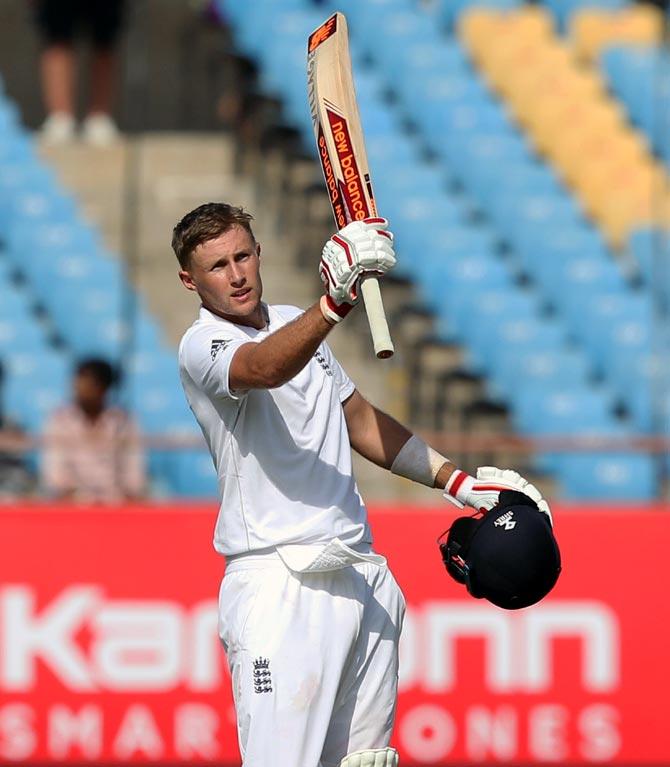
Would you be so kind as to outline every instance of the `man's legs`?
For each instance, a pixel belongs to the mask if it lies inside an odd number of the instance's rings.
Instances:
[[[344,677],[357,662],[357,646],[368,586],[364,575],[354,567],[323,573],[293,574],[278,560],[255,567],[247,561],[229,566],[220,593],[220,634],[226,650],[232,677],[238,724],[238,733],[244,767],[318,767]],[[345,746],[342,757],[350,750]]]
[[[354,753],[362,758],[361,764],[382,765],[392,764],[395,758],[388,748],[394,722],[397,696],[398,668],[398,647],[405,610],[404,597],[389,569],[366,565],[357,567],[366,577],[366,600],[353,656],[353,661],[348,667],[340,689],[322,755],[323,767],[338,766],[343,758]]]

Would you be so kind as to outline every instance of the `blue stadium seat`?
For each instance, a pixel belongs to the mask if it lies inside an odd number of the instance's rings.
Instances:
[[[609,370],[614,355],[632,355],[651,350],[652,340],[652,306],[648,295],[616,292],[604,292],[591,296],[589,301],[581,305],[579,313],[574,316],[574,331],[580,335],[599,371],[605,372]]]
[[[581,222],[575,225],[568,226],[564,225],[558,226],[546,225],[536,226],[529,224],[515,233],[514,240],[515,250],[526,273],[533,274],[544,265],[582,258],[607,260],[611,258],[601,235],[593,226]]]
[[[389,72],[388,66],[395,67],[397,73],[397,50],[405,51],[418,44],[433,46],[442,42],[439,33],[431,19],[426,14],[417,14],[416,9],[396,10],[387,11],[380,15],[373,10],[373,6],[366,3],[360,3],[362,7],[360,22],[364,30],[375,29],[375,35],[357,33],[357,41],[359,49],[369,56],[373,61]],[[380,37],[384,40],[384,45],[379,44]],[[358,30],[358,21],[355,28]]]
[[[657,470],[653,458],[635,453],[617,452],[611,453],[579,454],[564,456],[560,473],[561,496],[569,500],[621,502],[650,501],[657,497],[659,489]]]
[[[43,345],[26,348],[17,348],[3,354],[3,364],[6,369],[6,378],[3,388],[3,403],[5,411],[10,418],[31,433],[41,433],[46,419],[55,408],[65,403],[69,398],[70,365],[68,359]]]
[[[482,168],[477,175],[477,184],[472,191],[487,209],[499,198],[514,198],[518,195],[530,195],[542,197],[561,194],[565,192],[553,171],[547,166],[541,165],[534,161],[508,162],[503,161],[501,165],[492,165],[487,168]],[[492,108],[493,113],[499,117],[495,119],[505,119],[503,111],[497,108]],[[478,110],[464,106],[465,110],[477,113]]]
[[[44,278],[45,270],[52,268],[57,259],[77,255],[92,258],[100,248],[99,235],[89,226],[77,220],[65,221],[57,210],[45,210],[43,214],[33,220],[19,218],[6,230],[7,256],[16,268],[30,279],[34,287],[52,290],[53,280]],[[30,258],[26,258],[26,253],[30,253]]]
[[[628,4],[629,0],[544,0],[544,4],[552,11],[561,30],[565,30],[568,22],[573,13],[584,8],[598,8],[608,10],[616,10],[624,7]]]
[[[511,10],[522,5],[522,0],[438,0],[438,17],[440,21],[451,29],[453,29],[462,14],[467,11],[474,8],[484,8],[498,10]]]
[[[619,397],[628,410],[635,428],[643,432],[665,431],[664,415],[668,393],[670,393],[670,347],[666,341],[654,346],[653,350],[634,353],[614,354],[609,366],[614,387]]]
[[[421,161],[421,154],[415,142],[411,141],[406,135],[398,130],[394,135],[377,136],[373,142],[366,143],[366,149],[374,186],[375,195],[377,194],[378,178],[390,167],[394,164],[403,168],[417,167]]]
[[[510,290],[510,278],[505,268],[498,260],[481,256],[477,258],[467,256],[457,261],[445,264],[431,281],[427,276],[421,289],[429,304],[437,313],[441,335],[447,340],[470,341],[481,325],[485,331],[505,316],[513,316],[530,321],[534,314],[532,302],[518,292]]]
[[[567,258],[562,260],[550,259],[538,260],[529,272],[537,283],[549,303],[560,310],[578,335],[581,327],[584,306],[590,302],[593,296],[604,292],[624,294],[628,287],[617,264],[610,258],[603,258],[586,255]]]
[[[447,39],[442,39],[431,41],[419,39],[406,42],[403,46],[403,56],[386,57],[384,62],[386,76],[393,81],[408,78],[414,78],[417,83],[424,78],[435,74],[465,70],[469,67],[467,58],[461,46]]]
[[[517,359],[524,354],[559,348],[564,339],[564,330],[556,320],[539,318],[529,321],[526,317],[518,318],[513,315],[506,315],[491,326],[478,325],[469,340],[476,360],[481,360],[481,367],[494,382],[498,380],[496,376],[500,363],[507,358]],[[508,390],[505,395],[511,396]]]
[[[483,228],[469,225],[464,222],[444,225],[433,222],[432,226],[424,225],[413,234],[412,241],[413,250],[411,268],[420,283],[438,288],[444,272],[451,270],[454,265],[471,262],[474,266],[483,261],[495,263],[490,268],[497,271],[491,276],[494,281],[499,276],[505,286],[509,285],[511,280],[496,253],[495,243],[491,234]],[[404,254],[400,249],[400,259]]]
[[[592,385],[573,385],[568,391],[559,386],[549,386],[545,383],[540,383],[536,388],[525,386],[524,396],[517,399],[513,413],[513,420],[516,426],[521,432],[531,436],[560,437],[576,436],[605,437],[622,434],[622,427],[612,414],[613,399],[607,391]],[[569,453],[546,451],[536,455],[536,464],[541,470],[560,473]]]
[[[508,133],[497,134],[474,134],[464,139],[463,143],[445,141],[442,147],[442,156],[449,161],[455,174],[462,179],[466,187],[472,191],[478,186],[477,177],[480,172],[487,173],[490,165],[506,160],[524,161],[530,158],[528,147],[525,141],[518,134]]]
[[[523,192],[516,195],[506,193],[503,188],[500,194],[490,200],[489,216],[501,233],[509,241],[514,243],[517,231],[522,228],[531,227],[564,226],[575,226],[579,224],[580,213],[576,204],[572,198],[560,193],[551,193],[542,195],[532,192]]]
[[[608,393],[595,386],[574,387],[566,391],[559,386],[548,388],[541,384],[537,389],[526,392],[526,396],[520,401],[513,418],[520,429],[527,434],[544,435],[593,434],[610,434],[616,427],[616,422],[612,414],[612,400]]]
[[[375,28],[378,20],[387,17],[392,14],[415,10],[412,0],[367,0],[367,2],[360,2],[360,0],[329,0],[330,11],[339,10],[346,14],[350,28],[351,34],[357,45],[364,46],[371,41],[364,39],[370,37],[369,30]]]
[[[526,293],[519,290],[510,290],[508,285],[500,285],[475,293],[463,289],[467,283],[469,275],[465,272],[457,277],[449,291],[445,290],[444,297],[440,310],[438,327],[445,340],[457,340],[467,346],[473,368],[479,371],[485,370],[486,363],[481,356],[488,353],[494,341],[495,330],[500,323],[507,318],[532,325],[538,320],[537,305],[533,298]]]
[[[17,318],[9,317],[0,320],[0,354],[12,353],[21,350],[30,350],[34,348],[41,348],[45,343],[44,332],[36,320],[30,315]]]
[[[4,275],[0,274],[0,322],[27,321],[34,321],[31,315],[30,300],[24,291],[18,286],[14,284]]]
[[[174,492],[180,497],[198,499],[216,499],[219,494],[218,483],[215,469],[209,452],[205,450],[184,450],[176,452],[169,460],[170,472],[169,481]]]
[[[545,389],[569,391],[573,387],[583,388],[588,386],[590,371],[589,361],[581,351],[576,349],[567,349],[559,345],[554,344],[546,348],[522,350],[514,354],[509,354],[506,347],[501,348],[496,357],[496,361],[491,372],[491,377],[505,397],[516,407],[518,402],[525,398],[527,389]]]
[[[670,88],[670,53],[662,48],[637,45],[619,45],[606,48],[601,56],[601,66],[612,90],[626,106],[631,120],[645,132],[652,146],[666,162],[670,162]]]
[[[661,298],[666,304],[670,303],[670,232],[665,232],[661,229],[643,229],[633,232],[629,239],[629,250],[644,282],[651,292]]]

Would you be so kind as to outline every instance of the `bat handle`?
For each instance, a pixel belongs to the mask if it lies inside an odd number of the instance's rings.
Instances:
[[[373,277],[367,277],[361,280],[360,286],[367,314],[376,356],[381,359],[388,358],[394,354],[394,346],[390,334],[384,309],[378,280]]]

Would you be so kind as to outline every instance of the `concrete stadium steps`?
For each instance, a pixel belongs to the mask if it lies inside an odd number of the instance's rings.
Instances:
[[[125,259],[134,283],[174,345],[197,313],[198,300],[182,288],[176,276],[177,266],[170,244],[172,228],[184,213],[206,200],[225,200],[242,205],[255,215],[255,232],[263,247],[263,274],[265,297],[273,303],[293,303],[306,309],[321,292],[316,270],[318,252],[314,252],[314,264],[301,269],[296,266],[295,245],[299,232],[282,231],[272,215],[265,217],[252,178],[234,175],[234,145],[232,139],[220,134],[185,134],[155,133],[128,138],[105,150],[78,144],[62,147],[41,147],[42,156],[56,168],[65,186],[76,195],[86,216],[99,227],[110,251]],[[374,361],[363,310],[335,330],[329,340],[337,357],[365,396],[400,419],[404,419],[405,377],[401,359],[387,363]],[[356,473],[364,498],[377,501],[405,500],[418,503],[439,501],[439,494],[391,475],[356,456]],[[277,201],[266,201],[275,211]]]

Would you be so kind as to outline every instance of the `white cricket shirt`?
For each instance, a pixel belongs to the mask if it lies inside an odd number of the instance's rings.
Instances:
[[[270,323],[262,330],[234,324],[201,307],[199,317],[183,336],[179,349],[180,374],[186,397],[208,443],[217,473],[221,502],[215,530],[214,547],[222,554],[233,555],[284,544],[324,544],[337,537],[348,546],[371,541],[366,510],[353,476],[350,444],[342,404],[356,389],[325,343],[321,344],[310,362],[291,380],[278,388],[231,392],[229,385],[229,369],[234,353],[243,343],[259,342],[303,312],[293,306],[264,306]]]

